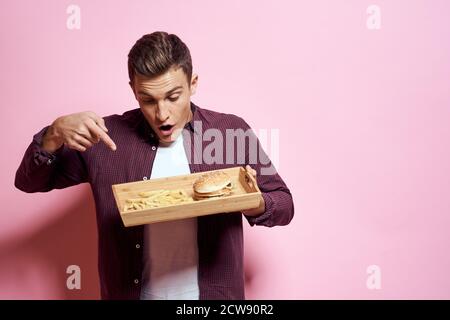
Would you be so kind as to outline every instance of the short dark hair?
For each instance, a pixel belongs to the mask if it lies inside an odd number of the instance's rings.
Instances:
[[[187,77],[189,87],[192,74],[192,62],[190,52],[187,46],[179,37],[174,34],[168,34],[167,32],[157,31],[143,36],[134,44],[128,55],[128,70],[130,81],[133,82],[136,74],[152,78],[160,75],[168,71],[173,67],[177,68],[181,67]]]

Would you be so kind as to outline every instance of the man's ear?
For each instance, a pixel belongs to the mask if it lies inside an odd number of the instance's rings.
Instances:
[[[198,76],[197,74],[193,74],[191,79],[191,83],[190,87],[191,85],[190,91],[191,89],[191,96],[195,94],[197,88],[198,80]]]

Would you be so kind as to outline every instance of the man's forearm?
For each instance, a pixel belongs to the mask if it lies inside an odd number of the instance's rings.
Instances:
[[[81,183],[87,181],[87,173],[81,159],[74,150],[65,150],[63,143],[53,154],[43,148],[44,136],[47,132],[49,127],[45,127],[38,133],[34,137],[32,142],[27,149],[15,176],[15,186],[19,189],[25,192],[46,192],[55,189],[60,189]],[[56,160],[58,163],[56,166]]]
[[[38,145],[34,140],[27,149],[15,176],[15,187],[25,192],[45,192],[51,190],[52,188],[50,183],[52,171],[52,166],[43,163],[46,161],[48,162],[52,158],[48,158],[40,152]]]

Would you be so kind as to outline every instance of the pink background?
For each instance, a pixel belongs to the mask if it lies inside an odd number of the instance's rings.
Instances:
[[[450,193],[450,125],[450,40],[450,6],[448,1],[311,1],[86,1],[2,1],[0,5],[1,138],[0,298],[60,299],[99,298],[94,204],[89,186],[85,185],[43,194],[26,194],[14,189],[14,175],[32,135],[61,115],[90,109],[103,116],[138,107],[127,83],[126,57],[131,46],[144,34],[162,30],[179,35],[191,49],[195,72],[199,74],[199,86],[193,101],[203,107],[240,115],[256,129],[280,129],[279,171],[294,195],[296,215],[290,226],[279,228],[245,227],[247,297],[251,299],[341,299],[450,298]],[[66,285],[66,267],[72,264],[82,267],[81,290],[67,290]],[[66,8],[73,3],[81,7],[81,30],[66,29]],[[381,30],[370,30],[366,27],[367,7],[372,4],[381,7]],[[378,265],[381,270],[381,290],[369,290],[366,285],[369,265]]]

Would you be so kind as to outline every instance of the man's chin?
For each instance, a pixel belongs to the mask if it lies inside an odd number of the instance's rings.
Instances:
[[[176,140],[171,137],[159,137],[159,141],[165,143],[170,143],[175,141]]]

